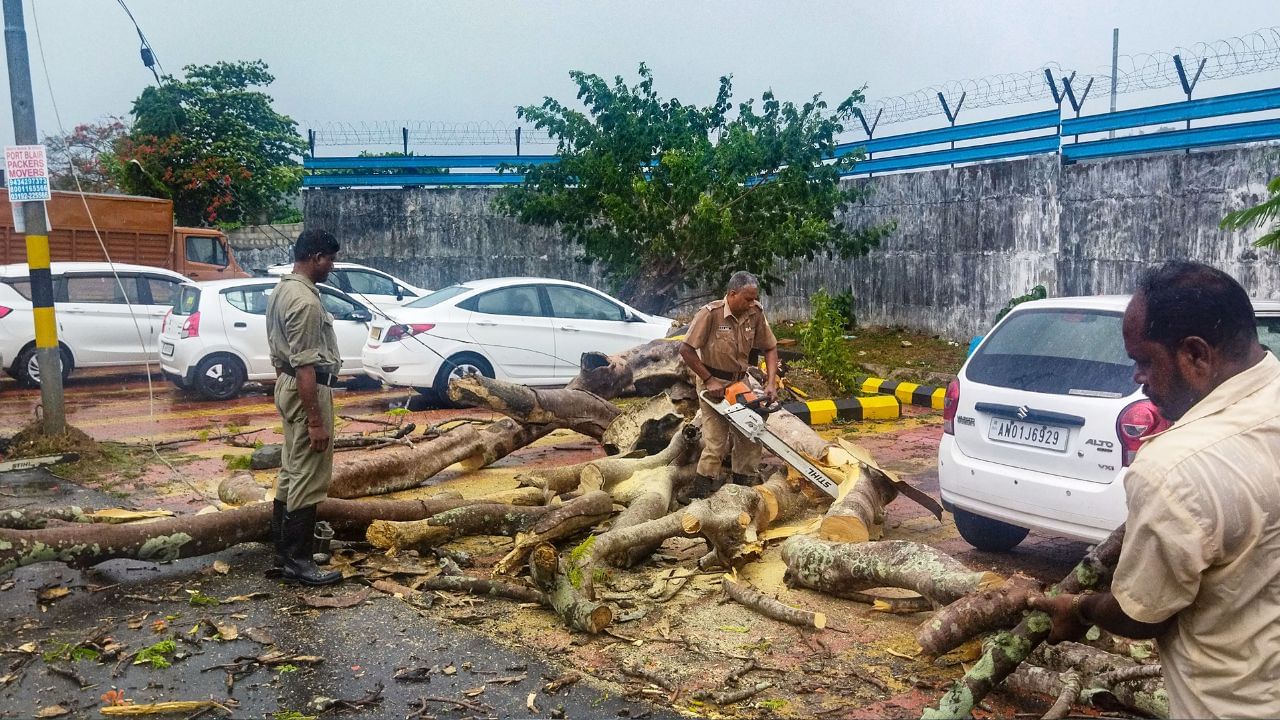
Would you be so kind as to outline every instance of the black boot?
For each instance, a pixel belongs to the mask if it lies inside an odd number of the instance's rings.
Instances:
[[[270,530],[270,540],[273,550],[273,557],[271,566],[264,572],[264,576],[270,578],[280,577],[285,560],[286,553],[282,541],[282,535],[283,523],[286,510],[286,502],[274,499]]]
[[[282,576],[287,580],[296,581],[304,585],[319,586],[334,584],[342,580],[342,573],[333,571],[323,571],[317,566],[312,557],[314,548],[314,528],[316,520],[316,505],[285,513],[282,532],[285,555]]]
[[[757,474],[732,473],[732,482],[737,485],[744,486],[756,486],[761,484],[761,477]]]
[[[686,503],[699,499],[707,498],[718,489],[718,484],[717,479],[697,473],[682,489],[678,494],[678,501]]]

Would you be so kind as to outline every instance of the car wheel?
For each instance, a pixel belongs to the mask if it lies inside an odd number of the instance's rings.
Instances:
[[[478,374],[490,378],[495,377],[493,369],[489,362],[482,357],[472,353],[460,353],[449,358],[443,363],[437,374],[432,390],[437,400],[444,404],[451,405],[457,405],[448,400],[448,385],[451,380]]]
[[[953,513],[955,524],[960,535],[971,545],[977,549],[990,552],[1005,552],[1017,546],[1029,533],[1028,529],[974,514],[959,508],[953,508]]]
[[[20,385],[30,388],[40,387],[40,372],[37,359],[37,349],[33,344],[20,352],[13,366],[13,375]],[[62,378],[65,383],[73,367],[73,362],[69,352],[65,346],[60,346],[61,372]]]
[[[203,397],[210,400],[228,400],[238,395],[246,379],[246,373],[240,361],[231,355],[217,354],[203,358],[197,366],[194,376],[194,389]]]

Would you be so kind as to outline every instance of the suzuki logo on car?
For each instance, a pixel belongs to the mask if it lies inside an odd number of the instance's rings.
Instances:
[[[1023,405],[1017,409],[1017,414],[1019,418],[1025,420],[1028,416],[1030,411],[1027,406]]]
[[[1108,440],[1094,439],[1086,440],[1085,445],[1095,447],[1098,452],[1112,452],[1114,448],[1114,443]]]

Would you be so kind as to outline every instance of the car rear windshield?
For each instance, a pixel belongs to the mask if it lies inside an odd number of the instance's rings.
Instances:
[[[1104,397],[1124,397],[1138,389],[1133,379],[1133,362],[1127,355],[1122,340],[1122,313],[1085,310],[1031,310],[1013,314],[989,336],[970,360],[966,372],[968,379],[981,383],[1031,392]]]
[[[464,293],[468,292],[472,289],[464,286],[450,286],[424,296],[405,305],[405,307],[418,308],[428,308],[434,306]]]
[[[178,315],[189,315],[196,311],[199,307],[200,295],[200,289],[196,287],[188,285],[182,286],[173,303],[173,314]]]
[[[1258,316],[1257,321],[1258,333],[1260,342],[1263,346],[1274,354],[1280,356],[1280,316]]]

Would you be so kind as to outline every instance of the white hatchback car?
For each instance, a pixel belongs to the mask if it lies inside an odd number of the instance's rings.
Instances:
[[[398,307],[429,294],[429,290],[416,287],[394,276],[366,266],[352,263],[337,262],[326,283],[338,288],[372,308],[385,310]],[[282,264],[267,268],[268,275],[279,276],[292,272],[293,264]]]
[[[958,532],[977,549],[996,551],[1010,550],[1024,539],[1030,529],[1095,543],[1103,539],[1127,517],[1123,478],[1144,438],[1168,426],[1133,378],[1133,362],[1125,353],[1121,321],[1130,296],[1098,296],[1057,298],[1018,304],[978,345],[946,392],[943,437],[939,448],[938,471],[942,505],[953,513]],[[1280,301],[1254,301],[1261,343],[1275,351],[1280,350]]]
[[[251,278],[215,281],[183,285],[169,315],[164,318],[159,353],[161,367],[167,378],[180,388],[193,390],[207,399],[224,400],[236,396],[246,381],[274,380],[276,376],[269,357],[265,320],[268,297],[279,282],[279,278]],[[351,376],[363,374],[359,357],[373,316],[370,310],[344,293],[326,285],[320,285],[321,299],[326,309],[334,318],[334,327],[342,359],[341,375]]]
[[[92,262],[53,262],[51,268],[55,308],[64,380],[76,367],[104,367],[142,365],[155,361],[162,321],[181,285],[190,280],[168,269],[120,263]],[[25,387],[39,386],[40,371],[36,360],[34,322],[32,310],[30,272],[26,264],[0,265],[0,352],[9,374]]]
[[[439,290],[373,321],[362,362],[369,376],[391,385],[415,387],[422,394],[442,398],[450,379],[474,373],[533,386],[564,385],[578,373],[581,354],[592,351],[613,353],[665,336],[672,326],[668,318],[646,315],[605,294],[579,283],[541,278],[498,278],[463,283]]]

